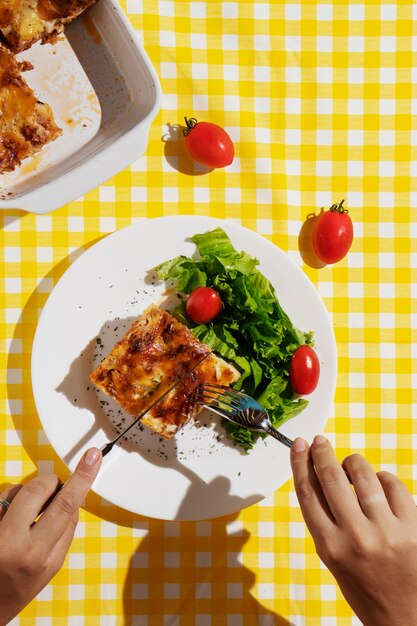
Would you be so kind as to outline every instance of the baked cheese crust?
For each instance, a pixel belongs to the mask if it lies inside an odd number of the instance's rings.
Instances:
[[[240,377],[236,369],[214,355],[210,354],[211,349],[197,340],[189,329],[165,311],[153,305],[142,314],[99,366],[90,375],[91,381],[106,394],[112,396],[130,415],[139,415],[159,396],[163,395],[177,381],[185,378],[142,418],[142,423],[169,440],[184,424],[191,417],[195,417],[200,409],[193,399],[198,388],[204,382],[216,382],[223,385],[230,385]],[[195,370],[191,371],[205,355],[209,355]]]
[[[71,21],[86,9],[94,4],[97,0],[0,0],[0,32],[6,45],[14,52],[19,52],[28,48],[39,39],[44,43],[53,39],[62,32],[65,24]]]
[[[14,56],[0,44],[0,173],[11,171],[20,164],[23,159],[36,153],[45,145],[54,140],[61,134],[61,130],[55,123],[52,112],[49,106],[37,100],[35,94],[29,87],[21,75],[20,67]]]

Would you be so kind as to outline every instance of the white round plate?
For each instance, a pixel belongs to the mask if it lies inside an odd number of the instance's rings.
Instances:
[[[35,402],[46,435],[57,453],[72,471],[83,452],[90,446],[101,446],[114,436],[114,427],[131,421],[112,400],[97,393],[88,376],[130,326],[133,320],[151,303],[158,303],[167,286],[156,279],[153,267],[180,254],[191,256],[197,251],[189,237],[220,226],[228,233],[236,249],[246,251],[260,260],[259,268],[274,286],[281,304],[297,328],[303,331],[314,331],[315,346],[321,365],[321,375],[318,387],[309,397],[309,405],[303,412],[282,426],[281,431],[290,437],[302,436],[309,440],[323,429],[332,409],[337,370],[337,352],[332,325],[322,300],[306,275],[287,255],[266,239],[251,231],[229,222],[197,216],[174,216],[137,222],[102,239],[79,257],[64,274],[53,290],[42,312],[34,340],[32,359],[32,380]],[[168,520],[188,520],[207,519],[235,512],[266,498],[290,478],[289,450],[274,439],[259,440],[249,455],[230,444],[218,419],[206,412],[197,423],[188,423],[173,440],[166,442],[147,429],[135,427],[134,437],[114,448],[105,460],[93,488],[96,493],[116,505],[141,515]]]

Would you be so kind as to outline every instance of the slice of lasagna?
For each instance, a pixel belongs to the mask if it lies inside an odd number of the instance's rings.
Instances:
[[[21,160],[39,151],[43,146],[57,138],[61,133],[60,128],[55,124],[52,112],[49,106],[37,100],[34,94],[21,75],[21,68],[12,53],[0,45],[0,173],[11,171],[20,164]]]
[[[6,45],[13,51],[17,53],[28,48],[39,39],[44,43],[52,40],[63,31],[64,24],[71,21],[96,2],[96,0],[0,0],[0,32]]]
[[[142,423],[169,440],[184,424],[191,417],[195,417],[201,408],[194,401],[195,393],[202,382],[209,382],[230,385],[240,377],[238,371],[221,359],[210,353],[211,349],[197,340],[189,329],[166,312],[152,305],[138,319],[105,359],[91,374],[90,378],[101,390],[115,399],[125,411],[132,415],[138,415],[151,405],[155,398],[166,393],[176,381],[183,380],[148,412],[142,419]],[[205,355],[209,355],[194,369]]]

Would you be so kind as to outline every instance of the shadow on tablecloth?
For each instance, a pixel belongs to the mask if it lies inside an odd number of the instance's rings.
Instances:
[[[231,624],[254,624],[261,626],[290,626],[289,622],[264,606],[250,593],[256,582],[256,575],[241,562],[241,551],[251,535],[238,521],[238,514],[229,516],[207,521],[187,522],[153,520],[147,535],[142,539],[130,561],[123,594],[125,626],[139,625],[145,622],[146,616],[161,620],[164,626],[179,626],[188,615],[196,626]],[[182,517],[182,506],[187,510],[187,498],[193,498],[192,490],[196,487],[192,483],[178,513],[178,518]],[[228,489],[227,480],[216,479],[216,486],[219,490]]]

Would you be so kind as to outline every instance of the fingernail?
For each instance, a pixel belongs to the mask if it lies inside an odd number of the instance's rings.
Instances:
[[[306,442],[304,439],[300,438],[296,438],[293,443],[292,448],[296,454],[302,452],[306,450]]]
[[[323,444],[327,441],[325,437],[321,435],[316,435],[313,443],[317,445]]]
[[[84,456],[84,459],[85,463],[91,466],[95,464],[99,458],[101,454],[100,452],[101,451],[96,448],[92,448],[88,449]]]

